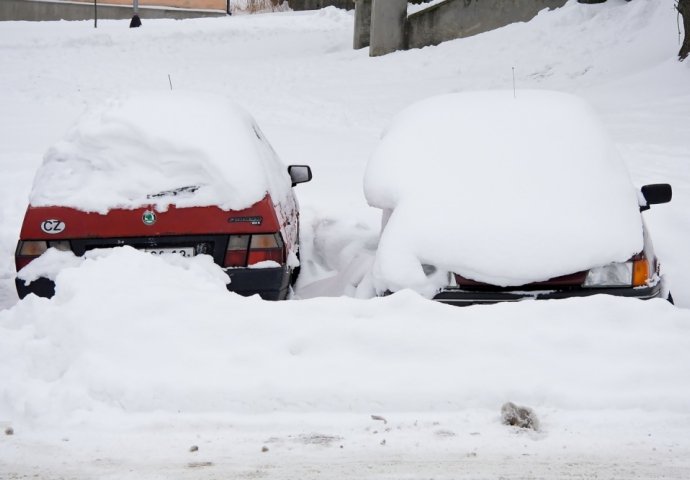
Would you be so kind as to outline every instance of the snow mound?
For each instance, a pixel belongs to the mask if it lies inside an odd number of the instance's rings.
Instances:
[[[279,302],[241,297],[226,290],[227,275],[206,256],[188,258],[155,256],[126,247],[90,252],[80,264],[62,270],[56,277],[56,296],[49,300],[30,295],[11,309],[0,311],[0,420],[68,423],[87,413],[104,420],[123,414],[164,412],[171,413],[347,412],[368,414],[374,411],[446,412],[478,408],[494,410],[510,398],[542,411],[549,408],[596,409],[636,409],[689,413],[690,314],[659,299],[647,302],[603,296],[554,302],[537,302],[459,309],[429,301],[409,291],[366,301],[345,298]]]
[[[444,95],[421,101],[402,112],[388,129],[368,165],[364,185],[368,203],[384,210],[384,226],[372,273],[378,290],[411,288],[430,296],[446,279],[445,272],[451,271],[475,280],[503,286],[527,284],[617,261],[625,261],[642,249],[643,240],[637,193],[602,123],[587,104],[570,94],[542,91],[519,91],[514,99],[512,91],[487,91]],[[435,265],[442,274],[426,276],[421,264]]]
[[[104,213],[113,208],[135,208],[151,204],[163,210],[172,203],[182,207],[217,205],[226,210],[236,210],[248,207],[270,193],[274,201],[280,201],[288,194],[291,182],[285,168],[250,115],[240,107],[219,96],[176,92],[147,92],[111,100],[88,111],[63,139],[48,150],[35,178],[30,200],[32,206],[66,206],[84,211]],[[184,196],[171,194],[184,188]]]

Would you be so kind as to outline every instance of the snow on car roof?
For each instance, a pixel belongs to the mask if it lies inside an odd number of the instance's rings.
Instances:
[[[285,168],[250,115],[244,110],[224,97],[186,92],[163,91],[140,93],[113,99],[89,110],[62,139],[48,150],[35,178],[30,200],[31,206],[65,206],[87,211],[104,213],[114,208],[135,208],[150,204],[164,210],[171,203],[183,207],[217,205],[226,210],[236,210],[248,207],[270,193],[274,201],[279,201],[288,194],[291,182]]]
[[[372,274],[378,290],[412,288],[429,295],[448,279],[445,275],[426,277],[420,264],[430,264],[446,272],[455,272],[471,279],[502,286],[527,284],[626,259],[642,250],[643,240],[637,195],[628,173],[601,122],[585,101],[568,94],[544,91],[511,91],[486,91],[444,95],[424,100],[404,110],[389,127],[368,165],[364,185],[369,204],[384,210],[384,226]]]

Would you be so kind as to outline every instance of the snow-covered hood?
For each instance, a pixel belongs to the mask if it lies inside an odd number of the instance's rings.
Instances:
[[[286,170],[250,115],[240,107],[220,96],[182,92],[161,91],[144,93],[113,99],[88,111],[63,139],[49,149],[36,175],[30,198],[32,206],[64,206],[103,213],[114,208],[134,208],[154,204],[161,210],[171,203],[181,207],[217,205],[226,210],[239,210],[250,206],[270,193],[274,201],[281,201],[289,192],[291,182]],[[181,192],[174,195],[165,192]]]
[[[624,261],[643,249],[643,237],[636,190],[602,123],[587,104],[573,95],[543,91],[510,91],[489,91],[444,95],[422,101],[404,110],[389,127],[368,165],[364,185],[368,203],[384,210],[385,219],[373,273],[378,290],[409,288],[431,295],[445,277],[427,278],[420,265],[431,264],[444,271],[452,271],[471,279],[502,286],[527,284],[618,261]]]

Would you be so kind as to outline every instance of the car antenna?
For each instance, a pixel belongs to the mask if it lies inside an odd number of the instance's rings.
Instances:
[[[173,89],[173,87],[171,79],[171,75],[169,73],[168,76],[170,88],[171,92]]]
[[[515,74],[515,68],[513,65],[512,69],[513,83],[513,88],[514,98],[516,98],[516,91]]]

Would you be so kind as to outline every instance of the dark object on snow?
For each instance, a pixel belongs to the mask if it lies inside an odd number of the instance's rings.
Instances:
[[[501,411],[502,420],[503,424],[526,429],[531,429],[537,431],[539,430],[539,422],[533,410],[529,407],[517,406],[511,402],[507,402],[502,406]]]
[[[263,446],[261,450],[264,454],[265,453],[269,451],[269,448],[266,446]]]
[[[387,425],[387,420],[383,417],[379,415],[371,415],[371,419],[379,421],[383,421],[385,425],[386,423]]]
[[[200,448],[196,445],[192,445],[189,449],[190,452],[197,452],[199,449]]]
[[[130,24],[130,28],[137,28],[141,26],[142,24],[141,20],[138,14],[134,14],[131,20]]]
[[[331,6],[343,9],[351,10],[355,8],[355,0],[288,0],[288,4],[291,9],[297,11],[322,9]],[[282,3],[274,0],[272,4],[276,6]]]
[[[681,61],[688,57],[690,53],[690,0],[678,0],[677,7],[678,12],[683,18],[683,23],[685,34],[684,40],[679,53],[679,58]]]
[[[14,434],[14,431],[12,427],[7,427],[4,432],[6,433],[4,434],[9,436]]]

